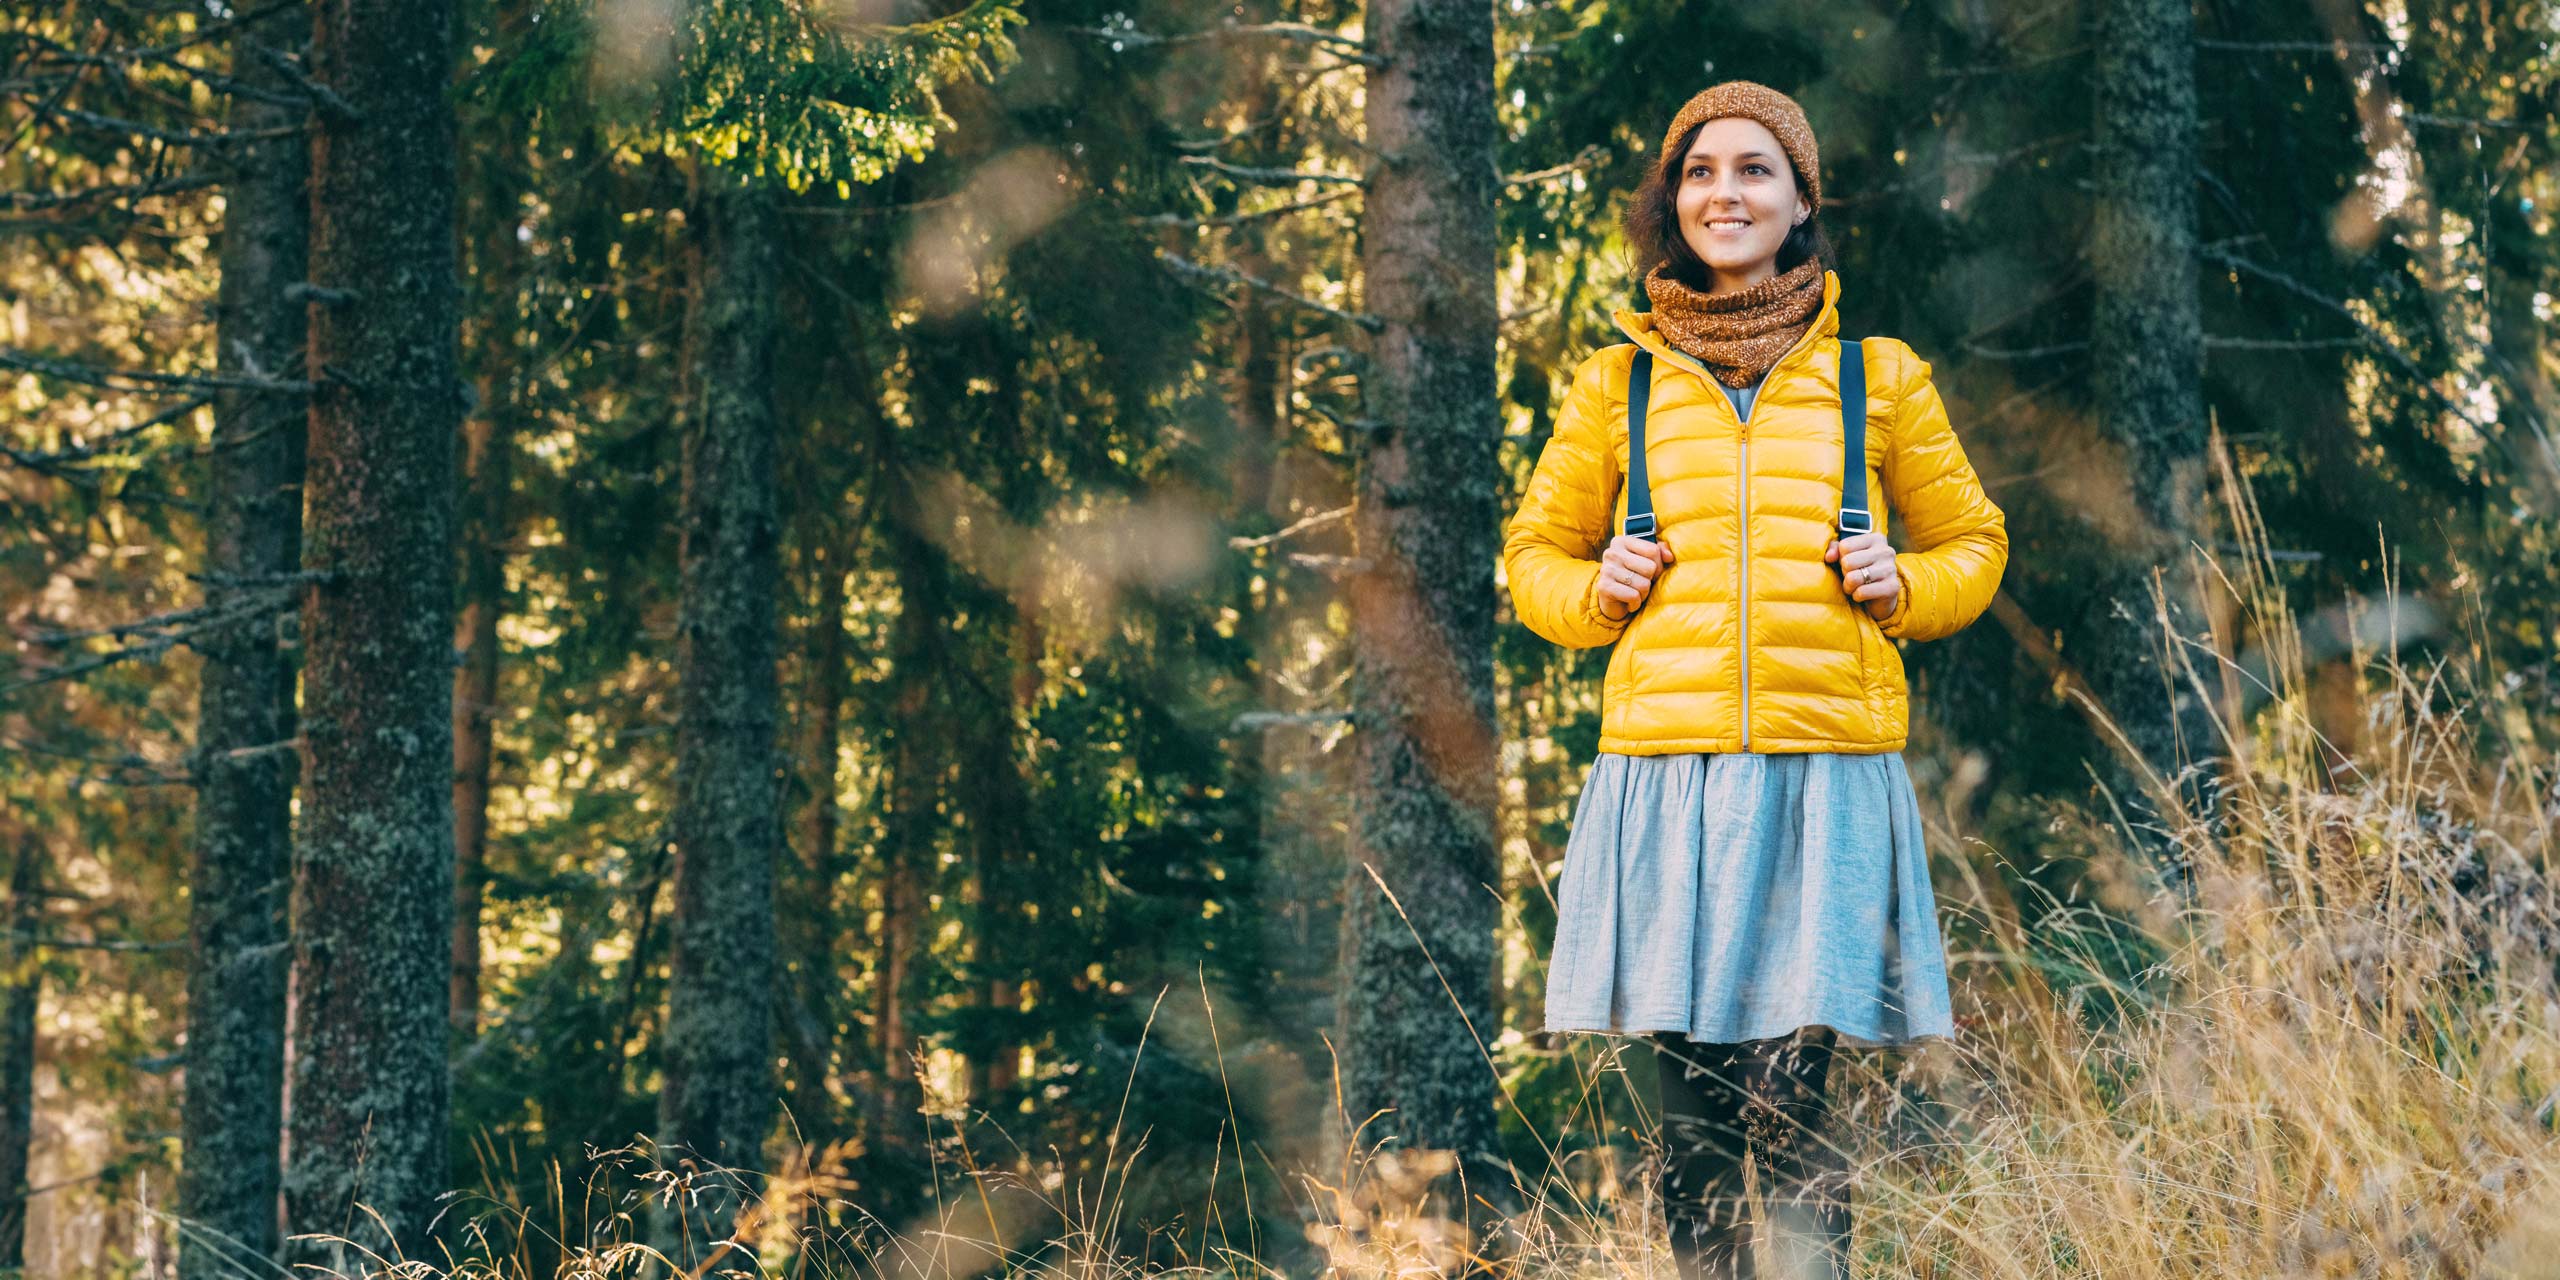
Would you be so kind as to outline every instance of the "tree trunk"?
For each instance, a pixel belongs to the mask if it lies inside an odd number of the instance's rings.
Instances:
[[[1029,844],[1030,787],[1016,749],[1017,728],[1036,714],[1045,638],[1034,602],[1026,600],[1011,614],[1009,701],[997,715],[975,717],[970,748],[971,818],[980,885],[977,947],[985,979],[983,1006],[1000,1017],[1019,1013],[1030,964],[1021,942],[1026,935],[1020,890]],[[1018,1036],[997,1037],[981,1065],[977,1093],[988,1102],[1017,1083],[1023,1043]]]
[[[2151,526],[2148,538],[2121,543],[2092,576],[2072,648],[2090,652],[2078,665],[2144,761],[2164,778],[2221,750],[2208,703],[2188,682],[2158,621],[2151,587],[2156,566],[2175,632],[2193,638],[2208,634],[2202,590],[2187,566],[2189,539],[2209,540],[2204,486],[2206,428],[2200,390],[2204,362],[2198,288],[2195,186],[2199,163],[2193,20],[2188,0],[2102,0],[2095,43],[2096,179],[2091,251],[2096,289],[2092,335],[2094,391],[2099,427],[2123,449],[2128,489]],[[2150,809],[2140,768],[2111,751],[2102,774],[2130,813]],[[2199,768],[2180,789],[2179,804],[2200,817],[2210,809],[2210,774]],[[2173,872],[2177,858],[2162,835],[2152,831],[2141,840],[2157,865]]]
[[[1399,1144],[1455,1152],[1458,1177],[1442,1190],[1446,1216],[1467,1221],[1478,1250],[1494,1249],[1483,1201],[1508,1212],[1519,1196],[1499,1158],[1494,1078],[1478,1042],[1496,1034],[1487,997],[1498,921],[1491,565],[1499,529],[1495,187],[1497,182],[1491,9],[1457,0],[1388,0],[1371,11],[1372,39],[1385,62],[1367,86],[1367,140],[1383,158],[1366,195],[1363,235],[1367,310],[1383,318],[1366,393],[1375,428],[1361,452],[1356,531],[1362,564],[1351,582],[1357,757],[1357,853],[1396,900],[1359,874],[1347,924],[1355,936],[1346,984],[1345,1102],[1354,1118],[1393,1107],[1392,1133]]]
[[[778,617],[780,527],[776,485],[777,415],[772,391],[778,227],[771,196],[761,185],[704,161],[695,176],[695,277],[687,332],[694,392],[685,432],[676,779],[670,823],[677,849],[672,963],[660,1124],[670,1159],[694,1158],[698,1165],[757,1171],[774,1111],[775,876],[784,838],[780,815]],[[684,1223],[691,1235],[678,1259],[690,1266],[704,1258],[703,1243],[725,1237],[753,1184],[716,1176]]]
[[[936,548],[918,532],[919,505],[897,458],[882,460],[885,507],[879,534],[897,578],[902,603],[892,633],[893,718],[888,735],[887,811],[882,820],[881,916],[874,996],[874,1048],[883,1067],[874,1100],[873,1148],[903,1151],[914,1145],[909,1125],[921,1100],[920,1084],[911,1062],[909,989],[923,941],[930,936],[930,893],[938,860],[935,836],[945,821],[938,811],[943,755],[934,736],[938,723],[933,656],[946,630],[950,594]]]
[[[478,228],[473,277],[479,284],[473,307],[478,320],[473,347],[478,408],[464,424],[460,607],[453,644],[462,655],[454,680],[456,901],[450,960],[449,1021],[467,1040],[478,1028],[481,965],[480,932],[484,905],[493,730],[499,663],[497,624],[503,608],[514,446],[516,349],[523,317],[517,294],[524,263],[519,198],[528,175],[513,120],[490,120],[474,139],[471,226]],[[525,14],[521,4],[508,4],[496,23],[502,37],[522,34]]]
[[[453,677],[453,730],[456,749],[452,782],[456,853],[455,904],[449,954],[448,1020],[466,1038],[477,1032],[480,995],[480,931],[485,897],[489,791],[492,773],[493,723],[498,677],[497,621],[502,607],[504,567],[503,543],[512,446],[509,428],[498,420],[503,410],[490,398],[503,378],[486,372],[478,379],[484,410],[465,423],[464,459],[462,599],[453,644],[463,657]]]
[[[292,1118],[286,1193],[292,1230],[342,1236],[380,1254],[435,1259],[428,1226],[448,1185],[447,961],[453,905],[452,696],[454,443],[459,420],[455,122],[447,99],[458,23],[452,0],[324,0],[315,9],[316,76],[351,110],[314,116],[311,278],[347,299],[312,308],[307,562],[324,579],[306,602],[307,776],[296,859]],[[359,1268],[362,1253],[309,1241],[288,1254],[341,1271]]]
[[[788,1044],[792,1065],[791,1098],[801,1137],[815,1146],[838,1135],[843,1109],[833,1085],[837,991],[837,943],[841,933],[835,889],[841,813],[836,792],[842,705],[848,693],[844,623],[846,567],[839,558],[839,537],[831,521],[812,513],[803,540],[815,600],[803,646],[804,659],[799,706],[802,717],[797,766],[806,784],[790,890],[783,898],[779,930],[793,979]]]
[[[8,920],[12,937],[0,943],[0,954],[12,979],[0,986],[0,1269],[14,1274],[24,1266],[29,1185],[28,1175],[32,1128],[33,1079],[41,969],[32,963],[34,947],[26,940],[36,934],[42,921],[42,849],[33,835],[21,833],[11,875]]]
[[[272,1260],[277,1254],[292,845],[291,806],[299,759],[289,747],[296,721],[293,663],[279,643],[279,615],[265,610],[204,635],[195,773],[198,789],[189,889],[188,1018],[177,1211],[204,1231],[181,1234],[178,1261],[182,1280],[234,1274],[243,1259]],[[304,378],[306,307],[286,290],[308,278],[310,145],[300,134],[243,144],[235,155],[239,173],[225,188],[216,346],[224,374]],[[299,568],[307,402],[300,396],[233,390],[216,397],[214,447],[208,456],[207,565],[253,593]],[[237,43],[230,73],[247,86],[290,93],[285,72],[250,48],[251,40],[299,56],[309,38],[309,14],[298,7],[276,15]],[[235,95],[226,127],[243,132],[301,124],[309,111]]]

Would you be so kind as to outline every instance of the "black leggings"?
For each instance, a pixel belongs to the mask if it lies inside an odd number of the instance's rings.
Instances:
[[[1749,1246],[1743,1168],[1747,1156],[1758,1158],[1758,1190],[1790,1258],[1786,1280],[1846,1280],[1850,1209],[1849,1171],[1839,1136],[1831,1132],[1827,1082],[1836,1033],[1828,1026],[1812,1025],[1785,1036],[1731,1043],[1701,1043],[1667,1030],[1649,1035],[1660,1069],[1665,1154],[1658,1186],[1680,1276],[1744,1280],[1755,1275]]]

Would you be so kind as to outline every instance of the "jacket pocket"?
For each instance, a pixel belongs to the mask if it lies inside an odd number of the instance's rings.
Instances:
[[[1861,698],[1873,725],[1873,735],[1876,741],[1892,736],[1893,727],[1889,709],[1889,693],[1885,667],[1890,659],[1885,651],[1891,642],[1882,635],[1880,626],[1862,605],[1853,601],[1850,608],[1858,638],[1859,672]]]

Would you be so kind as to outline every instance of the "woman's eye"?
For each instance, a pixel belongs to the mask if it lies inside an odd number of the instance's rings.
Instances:
[[[1770,172],[1767,166],[1755,163],[1746,167],[1750,170],[1765,174]]]

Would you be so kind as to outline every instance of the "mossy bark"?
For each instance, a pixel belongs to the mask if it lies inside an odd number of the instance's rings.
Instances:
[[[305,734],[308,760],[295,872],[292,1066],[286,1192],[290,1231],[341,1236],[384,1256],[437,1259],[428,1231],[448,1179],[447,959],[453,906],[452,673],[455,441],[464,401],[458,371],[455,120],[448,100],[459,23],[452,0],[324,0],[314,8],[315,73],[352,111],[314,115],[311,270],[314,283],[350,299],[312,307],[309,359],[319,382],[310,403],[306,562],[323,576],[306,602]],[[287,1249],[291,1259],[353,1272],[365,1256],[320,1240]]]
[[[1351,580],[1357,758],[1357,852],[1395,897],[1394,904],[1357,873],[1346,923],[1354,938],[1345,986],[1344,1102],[1355,1119],[1392,1107],[1396,1114],[1364,1132],[1402,1147],[1452,1150],[1459,1163],[1441,1191],[1444,1214],[1469,1221],[1478,1250],[1490,1248],[1484,1204],[1515,1209],[1519,1196],[1503,1162],[1495,1114],[1496,1082],[1479,1044],[1498,1033],[1489,997],[1498,919],[1492,640],[1499,507],[1495,202],[1497,174],[1491,9],[1468,0],[1389,0],[1370,10],[1371,43],[1386,62],[1367,82],[1367,140],[1382,158],[1364,202],[1366,309],[1383,319],[1365,392],[1374,429],[1361,452],[1356,524],[1361,569]]]
[[[2143,758],[2164,778],[2222,750],[2208,701],[2193,688],[2174,656],[2176,636],[2163,631],[2152,594],[2155,569],[2175,635],[2207,639],[2210,628],[2200,583],[2188,567],[2190,540],[2210,542],[2203,484],[2207,430],[2201,388],[2204,365],[2197,260],[2198,109],[2193,16],[2188,0],[2104,0],[2098,11],[2095,77],[2096,183],[2089,248],[2096,289],[2092,326],[2093,390],[2100,428],[2122,447],[2128,491],[2149,521],[2148,537],[2122,542],[2091,574],[2071,648],[2087,655],[2075,662]],[[2101,770],[2119,802],[2146,810],[2140,769],[2111,752]],[[2179,802],[2195,813],[2210,808],[2209,770],[2190,773]],[[2175,862],[2165,840],[2153,832],[2144,839],[2156,861]],[[2211,658],[2189,654],[2187,659],[2208,670]]]
[[[775,877],[784,840],[780,809],[778,614],[780,519],[776,485],[777,415],[772,388],[779,227],[771,196],[761,185],[706,163],[698,170],[690,218],[696,229],[687,344],[693,393],[685,426],[681,526],[677,754],[670,826],[677,856],[660,1139],[670,1159],[692,1158],[699,1166],[757,1170],[775,1111]],[[704,1242],[724,1237],[752,1186],[712,1178],[686,1218],[693,1235],[679,1259],[702,1259]]]
[[[236,1274],[243,1259],[271,1259],[277,1254],[294,789],[300,760],[287,746],[296,729],[293,663],[276,614],[262,611],[205,632],[194,645],[203,658],[194,767],[197,796],[190,871],[187,1033],[177,1211],[197,1228],[180,1234],[178,1266],[182,1280]],[[309,143],[297,135],[245,143],[236,152],[237,174],[225,187],[216,342],[221,372],[247,377],[303,379],[307,327],[305,305],[287,292],[309,272]],[[306,399],[289,394],[234,389],[217,397],[207,480],[206,558],[215,598],[229,590],[270,594],[265,584],[300,568]],[[237,44],[230,74],[253,90],[290,92],[284,71],[246,46],[250,39],[298,56],[309,37],[308,11],[293,7],[268,18]],[[309,111],[243,94],[233,98],[225,127],[243,133],[302,123]]]

